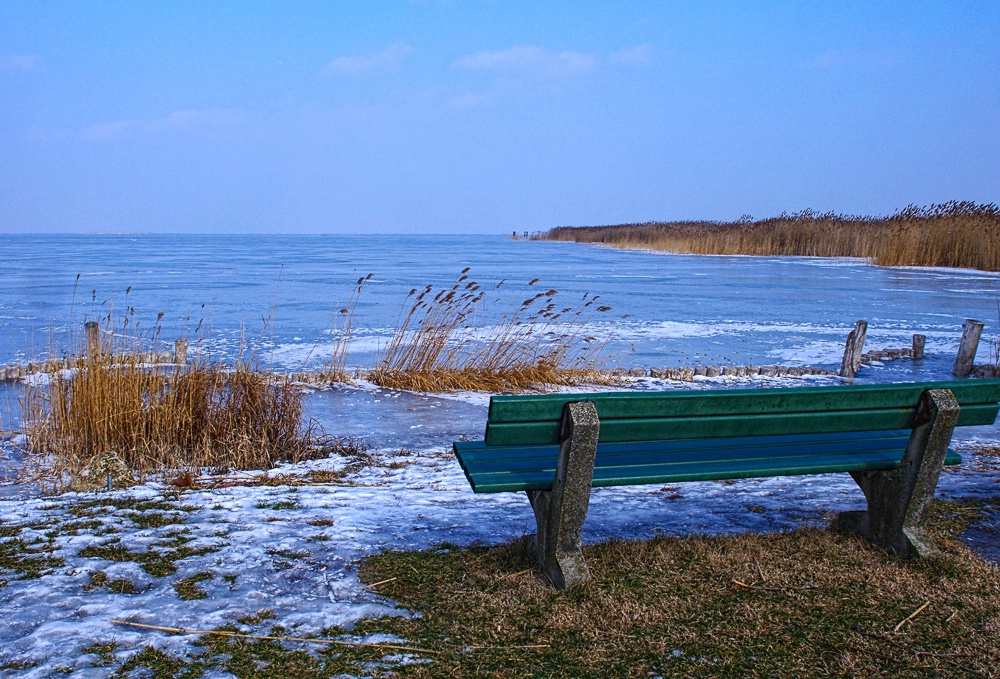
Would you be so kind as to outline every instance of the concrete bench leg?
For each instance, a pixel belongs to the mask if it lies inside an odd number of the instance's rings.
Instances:
[[[549,491],[527,491],[536,519],[537,531],[535,538],[536,556],[555,587],[561,589],[572,586],[589,578],[589,572],[581,551],[581,531],[588,509],[599,430],[599,422],[594,404],[591,400],[566,404],[563,413],[560,449],[553,489]]]
[[[934,550],[925,536],[925,524],[933,496],[959,413],[959,406],[950,390],[925,390],[922,395],[911,435],[899,468],[891,471],[854,472],[850,473],[866,496],[869,509],[865,512],[844,512],[838,518],[838,523],[843,527],[860,533],[877,545],[906,558],[925,556]]]

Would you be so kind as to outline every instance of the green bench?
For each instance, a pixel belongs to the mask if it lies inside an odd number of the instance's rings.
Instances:
[[[555,587],[566,587],[589,577],[579,544],[592,486],[651,484],[840,472],[849,472],[866,495],[868,511],[841,513],[839,524],[864,535],[876,544],[908,558],[928,553],[931,549],[922,532],[942,465],[960,463],[960,456],[948,449],[954,426],[992,425],[1000,408],[1000,379],[903,384],[769,389],[505,396],[492,396],[484,441],[455,442],[454,451],[475,493],[526,491],[539,528],[534,541],[538,557]]]

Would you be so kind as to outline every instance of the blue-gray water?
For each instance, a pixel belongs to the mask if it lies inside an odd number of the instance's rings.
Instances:
[[[614,310],[596,318],[594,333],[613,337],[609,349],[621,365],[677,366],[701,363],[838,365],[845,336],[857,318],[870,321],[868,347],[907,346],[914,331],[927,335],[928,359],[918,366],[899,361],[891,370],[871,371],[861,379],[947,378],[965,317],[977,318],[987,323],[978,361],[991,360],[991,341],[996,338],[1000,275],[966,270],[876,268],[854,260],[669,255],[615,250],[567,243],[513,241],[493,236],[369,236],[5,235],[0,246],[0,363],[75,347],[84,320],[98,320],[111,310],[117,319],[134,307],[133,323],[148,331],[163,312],[161,338],[169,342],[179,334],[188,334],[222,355],[236,350],[241,334],[253,343],[263,335],[261,358],[289,370],[323,362],[330,350],[330,322],[351,294],[358,278],[372,273],[358,304],[351,364],[366,365],[389,335],[411,288],[451,285],[465,266],[471,267],[470,276],[487,290],[503,279],[499,305],[488,295],[479,323],[485,326],[530,279],[540,278],[539,289],[558,289],[558,302],[575,307],[584,293],[596,294]]]

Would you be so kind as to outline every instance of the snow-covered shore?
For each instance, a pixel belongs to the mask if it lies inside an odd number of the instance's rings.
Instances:
[[[334,626],[348,627],[362,617],[404,613],[356,579],[356,562],[379,550],[427,548],[441,544],[499,543],[533,531],[531,514],[523,494],[474,495],[446,447],[416,450],[385,448],[371,453],[371,465],[358,469],[342,459],[318,460],[273,470],[269,475],[288,482],[298,478],[304,485],[239,485],[183,490],[162,483],[106,493],[11,497],[0,500],[0,545],[17,543],[49,560],[36,579],[5,569],[0,580],[0,665],[15,667],[0,676],[47,677],[61,668],[73,668],[75,677],[106,676],[107,668],[86,648],[114,642],[117,663],[149,643],[181,657],[195,652],[193,635],[172,635],[117,626],[112,619],[183,628],[210,629],[268,609],[276,616],[263,626],[240,625],[250,633],[278,623],[298,637]],[[846,474],[773,479],[596,489],[583,539],[590,542],[617,537],[646,538],[659,533],[674,534],[785,530],[826,524],[832,512],[863,506],[861,493]],[[968,452],[975,439],[965,442],[965,463],[941,476],[940,497],[995,497],[1000,491],[1000,459]],[[182,598],[184,582],[194,585],[205,598]],[[164,561],[177,569],[165,574]]]

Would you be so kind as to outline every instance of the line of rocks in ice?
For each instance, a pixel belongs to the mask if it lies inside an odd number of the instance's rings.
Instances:
[[[641,367],[615,369],[611,372],[616,376],[649,377],[682,381],[692,381],[698,376],[711,378],[720,376],[743,377],[761,376],[766,377],[799,377],[812,375],[835,376],[839,374],[837,370],[808,366],[765,365],[727,366],[708,365],[704,366],[673,368],[654,368],[648,369]],[[864,353],[861,357],[861,363],[866,366],[877,360],[881,362],[903,358],[912,358],[913,352],[912,348],[885,348]],[[993,370],[993,366],[976,366],[978,368]]]
[[[79,367],[81,363],[80,357],[69,357],[67,358],[56,358],[37,361],[31,361],[25,364],[11,364],[0,366],[0,382],[14,381],[37,374],[53,374],[61,371]],[[141,364],[159,365],[174,364],[174,352],[169,351],[161,352],[148,352],[136,355],[127,355],[128,360]]]

